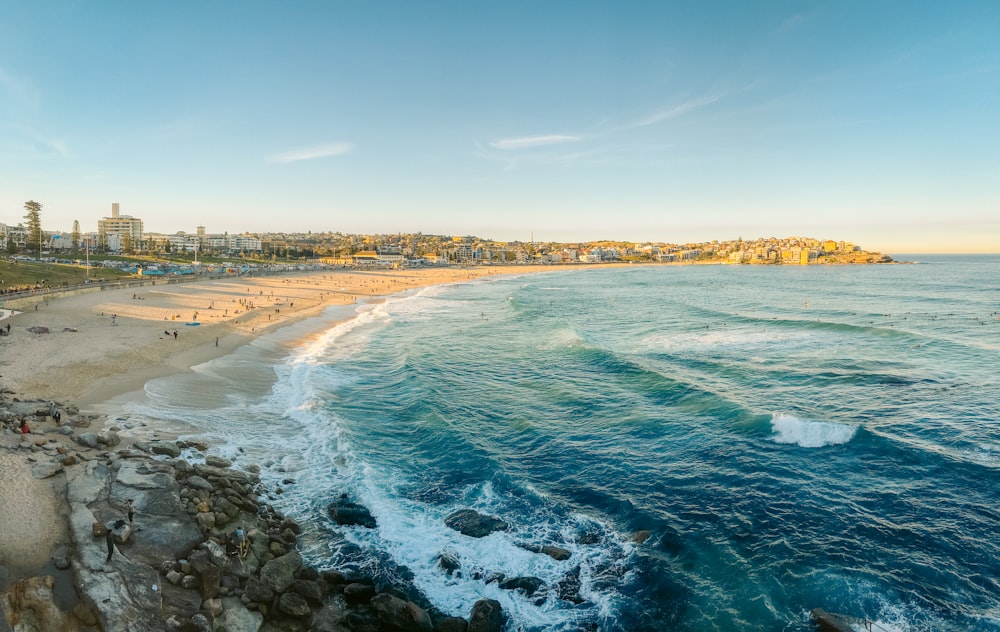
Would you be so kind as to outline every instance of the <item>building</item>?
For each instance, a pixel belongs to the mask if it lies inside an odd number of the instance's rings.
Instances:
[[[141,248],[143,236],[143,224],[141,219],[126,215],[120,215],[119,203],[112,203],[111,217],[106,217],[98,221],[98,235],[99,243],[103,245],[105,249],[110,251],[137,250]]]

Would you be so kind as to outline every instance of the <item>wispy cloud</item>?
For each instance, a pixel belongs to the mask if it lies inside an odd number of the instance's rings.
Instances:
[[[576,136],[562,135],[545,135],[539,136],[504,139],[489,143],[491,147],[505,151],[523,149],[578,141],[582,139]]]
[[[635,128],[653,125],[682,116],[712,104],[720,100],[720,96],[712,96],[694,99],[690,99],[666,109],[661,110],[645,117],[635,122],[628,126],[630,128]]]
[[[64,140],[41,132],[33,128],[21,125],[17,125],[12,128],[32,141],[30,145],[32,153],[38,156],[42,156],[56,154],[62,157],[68,157],[70,153],[69,148]]]
[[[0,67],[0,92],[4,92],[12,97],[23,106],[36,110],[39,105],[39,97],[36,91],[29,82],[22,80],[7,72],[4,68]]]
[[[340,142],[331,144],[293,150],[273,155],[269,159],[270,162],[281,163],[287,163],[343,155],[349,153],[354,150],[354,144],[347,142]]]

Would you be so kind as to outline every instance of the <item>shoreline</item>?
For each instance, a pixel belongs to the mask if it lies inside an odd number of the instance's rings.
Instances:
[[[384,271],[324,271],[278,277],[240,278],[151,287],[135,291],[131,288],[51,298],[34,309],[3,318],[0,325],[11,324],[11,334],[0,338],[0,395],[4,418],[0,430],[0,505],[20,509],[0,520],[0,594],[16,581],[55,573],[54,560],[75,556],[68,494],[71,480],[81,477],[81,470],[106,459],[108,464],[136,452],[132,447],[152,439],[175,440],[175,429],[125,425],[109,409],[131,395],[138,395],[149,380],[189,372],[197,365],[232,354],[261,336],[316,317],[331,306],[347,306],[359,301],[377,302],[404,291],[439,285],[468,282],[485,277],[564,271],[571,268],[504,267]],[[114,445],[94,446],[100,454],[81,446],[81,434],[115,435]],[[62,591],[83,593],[79,578],[67,579],[69,571],[61,569]],[[31,434],[16,433],[17,418],[28,418]],[[62,424],[47,414],[51,402],[65,414]],[[29,333],[31,327],[48,327],[48,333]],[[329,328],[347,319],[326,323]],[[40,465],[55,466],[39,472]]]
[[[150,379],[188,371],[194,366],[230,354],[259,336],[318,315],[328,307],[387,297],[408,290],[493,276],[541,273],[583,268],[540,268],[519,266],[483,268],[442,268],[390,271],[333,270],[274,276],[207,280],[183,284],[119,289],[60,297],[55,295],[31,309],[0,320],[0,325],[11,325],[11,334],[0,338],[0,386],[29,397],[70,402],[85,409],[141,388]],[[28,328],[45,327],[49,333],[29,333]]]

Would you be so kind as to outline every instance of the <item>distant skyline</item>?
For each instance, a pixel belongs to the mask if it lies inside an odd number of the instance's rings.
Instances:
[[[867,250],[886,252],[1000,252],[1000,2],[663,2],[271,2],[155,3],[0,0],[0,223],[21,223],[26,200],[41,202],[44,229],[69,231],[75,219],[89,232],[117,201],[123,214],[139,216],[149,232],[208,231],[468,234],[499,240],[688,242],[795,235],[853,241]]]

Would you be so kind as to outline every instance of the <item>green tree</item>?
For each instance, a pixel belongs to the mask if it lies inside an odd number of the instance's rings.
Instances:
[[[16,241],[12,235],[8,233],[6,241],[6,250],[8,254],[12,255],[17,254],[18,250]]]
[[[80,226],[78,220],[74,220],[72,230],[71,236],[72,252],[74,255],[78,253],[81,242]]]
[[[131,233],[126,233],[122,236],[121,243],[121,249],[124,254],[132,254],[133,250],[133,241]]]
[[[43,235],[41,225],[40,214],[42,206],[40,203],[33,201],[27,201],[24,207],[27,212],[24,218],[27,222],[28,233],[27,238],[27,247],[29,252],[38,252],[40,257],[41,246],[43,242]]]

